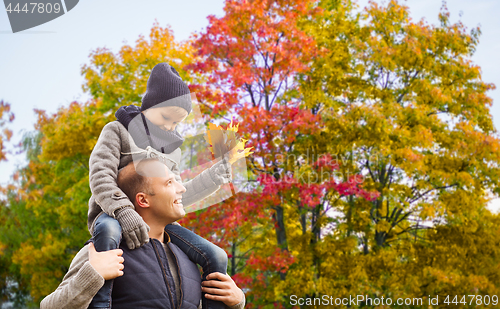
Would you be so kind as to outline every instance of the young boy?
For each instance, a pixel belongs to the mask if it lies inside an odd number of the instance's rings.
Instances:
[[[188,86],[184,83],[175,69],[166,63],[160,63],[153,68],[147,83],[147,89],[140,108],[133,105],[121,107],[115,114],[117,121],[109,123],[104,127],[90,157],[89,179],[92,196],[89,202],[88,227],[93,237],[94,245],[97,251],[104,251],[118,248],[122,235],[130,250],[141,246],[149,241],[147,225],[133,208],[133,204],[117,185],[117,172],[130,162],[153,157],[160,159],[176,174],[177,181],[181,182],[179,164],[183,139],[175,129],[177,124],[185,119],[191,111],[191,98]],[[227,255],[223,250],[187,229],[177,225],[167,225],[165,231],[170,235],[170,239],[192,260],[203,267],[203,281],[209,273],[216,272],[227,273]],[[175,203],[187,206],[201,200],[217,191],[221,185],[231,180],[231,166],[226,160],[218,162],[184,185],[186,189],[181,201],[176,199]],[[111,291],[113,280],[108,280],[94,298],[89,308],[111,308]],[[203,308],[224,308],[223,303],[202,298]]]

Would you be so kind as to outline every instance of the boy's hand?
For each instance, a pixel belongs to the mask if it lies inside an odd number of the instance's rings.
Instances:
[[[125,259],[122,257],[123,251],[120,249],[116,249],[108,251],[97,252],[93,244],[94,243],[90,243],[88,257],[89,255],[89,262],[94,269],[106,280],[113,279],[124,274],[123,271],[124,267],[123,263]]]
[[[208,299],[218,301],[222,301],[225,305],[229,306],[233,306],[241,302],[244,298],[244,294],[242,290],[238,288],[230,276],[226,274],[216,272],[208,275],[207,280],[202,282],[202,292],[206,293],[205,296]]]
[[[149,234],[148,236],[149,227],[144,221],[142,217],[133,209],[129,207],[117,210],[116,214],[116,218],[119,222],[122,228],[122,235],[126,242],[128,248],[132,250],[141,246],[149,242]]]
[[[223,160],[220,161],[214,164],[210,169],[210,175],[213,181],[218,185],[220,185],[228,183],[232,181],[231,166],[228,156],[226,155]]]

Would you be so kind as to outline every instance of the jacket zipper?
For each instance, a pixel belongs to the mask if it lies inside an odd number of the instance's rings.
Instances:
[[[179,306],[178,308],[180,309],[183,301],[183,297],[182,282],[182,277],[180,273],[180,268],[177,257],[173,251],[172,251],[169,246],[169,250],[171,250],[173,256],[174,256],[177,267],[177,271],[179,279],[179,283],[180,297],[180,301]],[[168,247],[168,244],[167,245]]]
[[[167,291],[169,295],[171,302],[172,305],[176,304],[175,303],[173,300],[170,290],[170,287],[167,278],[166,272],[165,270],[162,262],[157,248],[156,249],[156,244],[153,242],[155,241],[154,239],[150,239],[152,243],[153,247],[155,251],[156,256],[162,270],[165,282],[167,287]]]

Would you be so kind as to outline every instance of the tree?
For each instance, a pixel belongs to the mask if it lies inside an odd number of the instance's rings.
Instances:
[[[338,10],[330,9],[337,1],[324,1],[325,14],[314,19],[308,28],[318,44],[319,55],[314,60],[310,71],[302,75],[300,91],[308,108],[319,108],[325,127],[321,134],[311,135],[310,142],[351,164],[346,166],[354,173],[364,175],[363,186],[380,192],[374,201],[352,197],[335,209],[339,212],[337,230],[324,241],[329,243],[329,252],[323,251],[322,275],[331,280],[318,283],[317,295],[334,291],[340,296],[365,294],[374,297],[423,297],[461,294],[454,286],[464,286],[463,293],[473,290],[475,294],[496,293],[498,271],[490,266],[499,264],[495,223],[499,218],[486,209],[489,191],[498,193],[499,142],[490,114],[491,99],[486,93],[495,86],[482,81],[479,67],[470,60],[478,43],[479,28],[469,31],[459,22],[451,25],[445,6],[440,12],[440,25],[429,25],[425,21],[413,22],[409,17],[408,8],[393,0],[384,6],[373,2],[359,15],[351,13],[351,19],[357,23],[343,23],[344,27],[338,27]]]
[[[0,135],[0,161],[5,161],[7,152],[4,143],[10,141],[12,135],[12,131],[5,127],[14,120],[15,116],[10,110],[10,104],[2,100],[0,103],[0,128],[4,128],[3,129]]]
[[[317,54],[315,39],[305,32],[312,17],[323,14],[315,1],[257,1],[227,1],[221,19],[209,15],[209,27],[198,36],[194,44],[199,60],[187,67],[206,76],[206,82],[193,85],[192,89],[197,91],[206,107],[205,112],[217,117],[236,117],[240,125],[240,132],[249,139],[248,144],[256,150],[250,159],[252,176],[255,183],[247,192],[235,196],[236,202],[228,201],[228,217],[233,218],[244,218],[251,214],[252,222],[238,221],[237,226],[241,226],[230,245],[238,244],[240,253],[246,253],[246,266],[239,282],[249,288],[249,302],[255,305],[286,303],[285,298],[291,285],[296,289],[307,287],[307,293],[314,293],[314,280],[321,276],[319,268],[321,257],[317,255],[317,246],[322,246],[322,233],[325,226],[333,220],[326,214],[334,205],[347,196],[356,195],[369,199],[374,198],[356,182],[357,174],[334,176],[334,171],[340,168],[341,163],[315,148],[310,149],[309,136],[319,134],[323,125],[317,108],[302,108],[296,76],[309,71],[309,65]],[[234,223],[229,219],[222,231],[232,230]],[[346,10],[337,16],[344,23]],[[294,274],[290,277],[286,276],[290,272]],[[205,211],[217,211],[213,208]]]
[[[11,284],[14,276],[12,275],[10,271],[13,267],[10,259],[8,243],[4,237],[0,237],[0,300],[1,302],[9,300],[9,295],[13,293]],[[12,131],[7,126],[14,120],[15,116],[10,110],[10,104],[2,100],[0,103],[0,129],[2,129],[0,136],[0,161],[7,161],[8,150],[6,148],[6,143],[12,138]],[[9,210],[7,206],[7,202],[4,198],[0,203],[0,226],[7,224]],[[5,187],[1,187],[0,190],[4,195],[8,189]]]
[[[408,8],[392,1],[385,7],[372,2],[360,17],[364,21],[347,33],[339,32],[330,21],[332,17],[318,21],[313,32],[324,55],[316,58],[310,74],[304,76],[301,90],[309,106],[322,108],[329,139],[318,138],[313,141],[326,146],[330,152],[348,156],[354,163],[356,170],[366,176],[365,183],[379,192],[380,196],[373,202],[362,202],[349,206],[345,222],[347,234],[360,233],[365,250],[382,247],[396,241],[422,237],[417,232],[425,227],[424,220],[434,220],[435,225],[440,222],[459,223],[466,217],[475,218],[486,205],[487,189],[498,193],[499,169],[499,141],[496,137],[489,108],[493,100],[485,94],[495,86],[482,81],[479,67],[473,64],[470,59],[478,43],[479,29],[475,27],[469,34],[462,23],[450,24],[448,12],[443,8],[439,26],[428,25],[423,20],[415,23],[409,17]],[[354,212],[358,212],[359,218],[355,223]],[[369,216],[361,216],[359,212],[369,212]],[[339,74],[340,67],[346,72]]]

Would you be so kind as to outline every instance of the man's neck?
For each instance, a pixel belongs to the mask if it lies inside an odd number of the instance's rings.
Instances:
[[[156,239],[163,243],[164,241],[164,234],[165,226],[168,224],[173,222],[174,221],[170,222],[172,220],[162,220],[162,222],[161,222],[154,217],[149,213],[147,212],[142,212],[144,213],[139,213],[144,220],[146,224],[150,227],[150,229],[148,233],[149,237],[152,238]]]
[[[163,243],[164,241],[164,228],[155,228],[150,226],[149,237],[152,238],[156,239]]]

